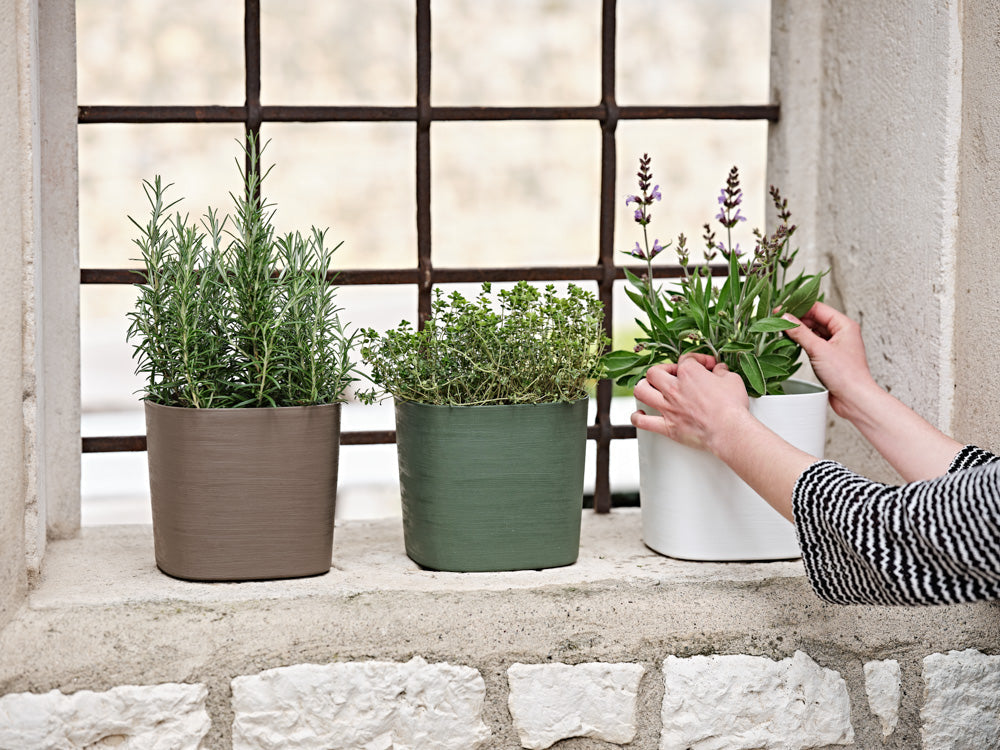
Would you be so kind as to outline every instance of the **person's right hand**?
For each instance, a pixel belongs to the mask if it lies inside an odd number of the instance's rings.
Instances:
[[[849,418],[852,404],[858,394],[875,385],[869,369],[859,325],[844,314],[821,302],[817,302],[800,320],[789,314],[783,314],[784,318],[800,325],[785,332],[790,338],[799,344],[809,357],[813,371],[829,392],[830,405],[839,416]]]

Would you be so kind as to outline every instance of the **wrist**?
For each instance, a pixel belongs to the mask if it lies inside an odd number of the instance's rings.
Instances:
[[[719,413],[713,424],[713,428],[706,442],[706,449],[715,456],[724,462],[729,463],[728,459],[734,452],[745,448],[748,437],[756,427],[764,427],[745,406],[733,406]]]
[[[869,377],[867,379],[853,382],[850,388],[847,392],[830,393],[836,400],[838,408],[836,410],[839,415],[858,427],[880,411],[878,404],[886,398],[891,399],[893,398],[875,382],[873,378]]]

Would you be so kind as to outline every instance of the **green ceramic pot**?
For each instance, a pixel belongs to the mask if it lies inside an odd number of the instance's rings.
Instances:
[[[423,567],[448,571],[495,571],[548,568],[573,564],[578,557],[585,455],[587,398],[575,402],[504,406],[444,406],[396,402],[397,441],[405,543],[407,555]]]

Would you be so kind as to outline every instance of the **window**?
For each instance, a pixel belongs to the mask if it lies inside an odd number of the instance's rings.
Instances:
[[[618,0],[382,0],[291,4],[270,0],[171,1],[78,0],[83,379],[85,420],[83,451],[113,463],[144,449],[141,414],[101,420],[136,389],[124,342],[124,312],[133,296],[129,228],[121,209],[144,216],[139,180],[162,171],[192,214],[223,202],[235,171],[206,169],[206,164],[227,166],[244,131],[259,132],[268,145],[267,157],[278,165],[265,192],[278,204],[278,223],[331,225],[330,238],[347,240],[335,257],[348,321],[382,328],[428,312],[433,286],[498,281],[576,282],[596,290],[606,307],[608,331],[625,336],[633,313],[620,294],[624,274],[616,251],[633,242],[620,198],[630,191],[638,154],[649,151],[670,208],[669,227],[692,234],[710,215],[711,199],[732,163],[742,164],[751,215],[763,216],[765,128],[778,117],[778,105],[767,104],[768,2]],[[611,453],[635,428],[612,422],[612,384],[597,387],[596,416],[587,434],[594,450],[593,507],[604,513],[612,508]],[[386,445],[395,440],[390,423],[368,416],[345,424],[343,446]],[[106,465],[83,483],[133,470]],[[395,471],[380,453],[365,470]],[[662,277],[676,275],[680,269],[662,264]],[[116,321],[110,328],[89,322],[102,317]],[[108,81],[114,81],[114,102],[108,102]]]

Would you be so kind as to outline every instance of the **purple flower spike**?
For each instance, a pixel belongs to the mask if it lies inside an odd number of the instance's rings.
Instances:
[[[662,196],[659,190],[659,185],[655,185],[652,192],[651,196],[654,200],[659,201],[661,200]]]

